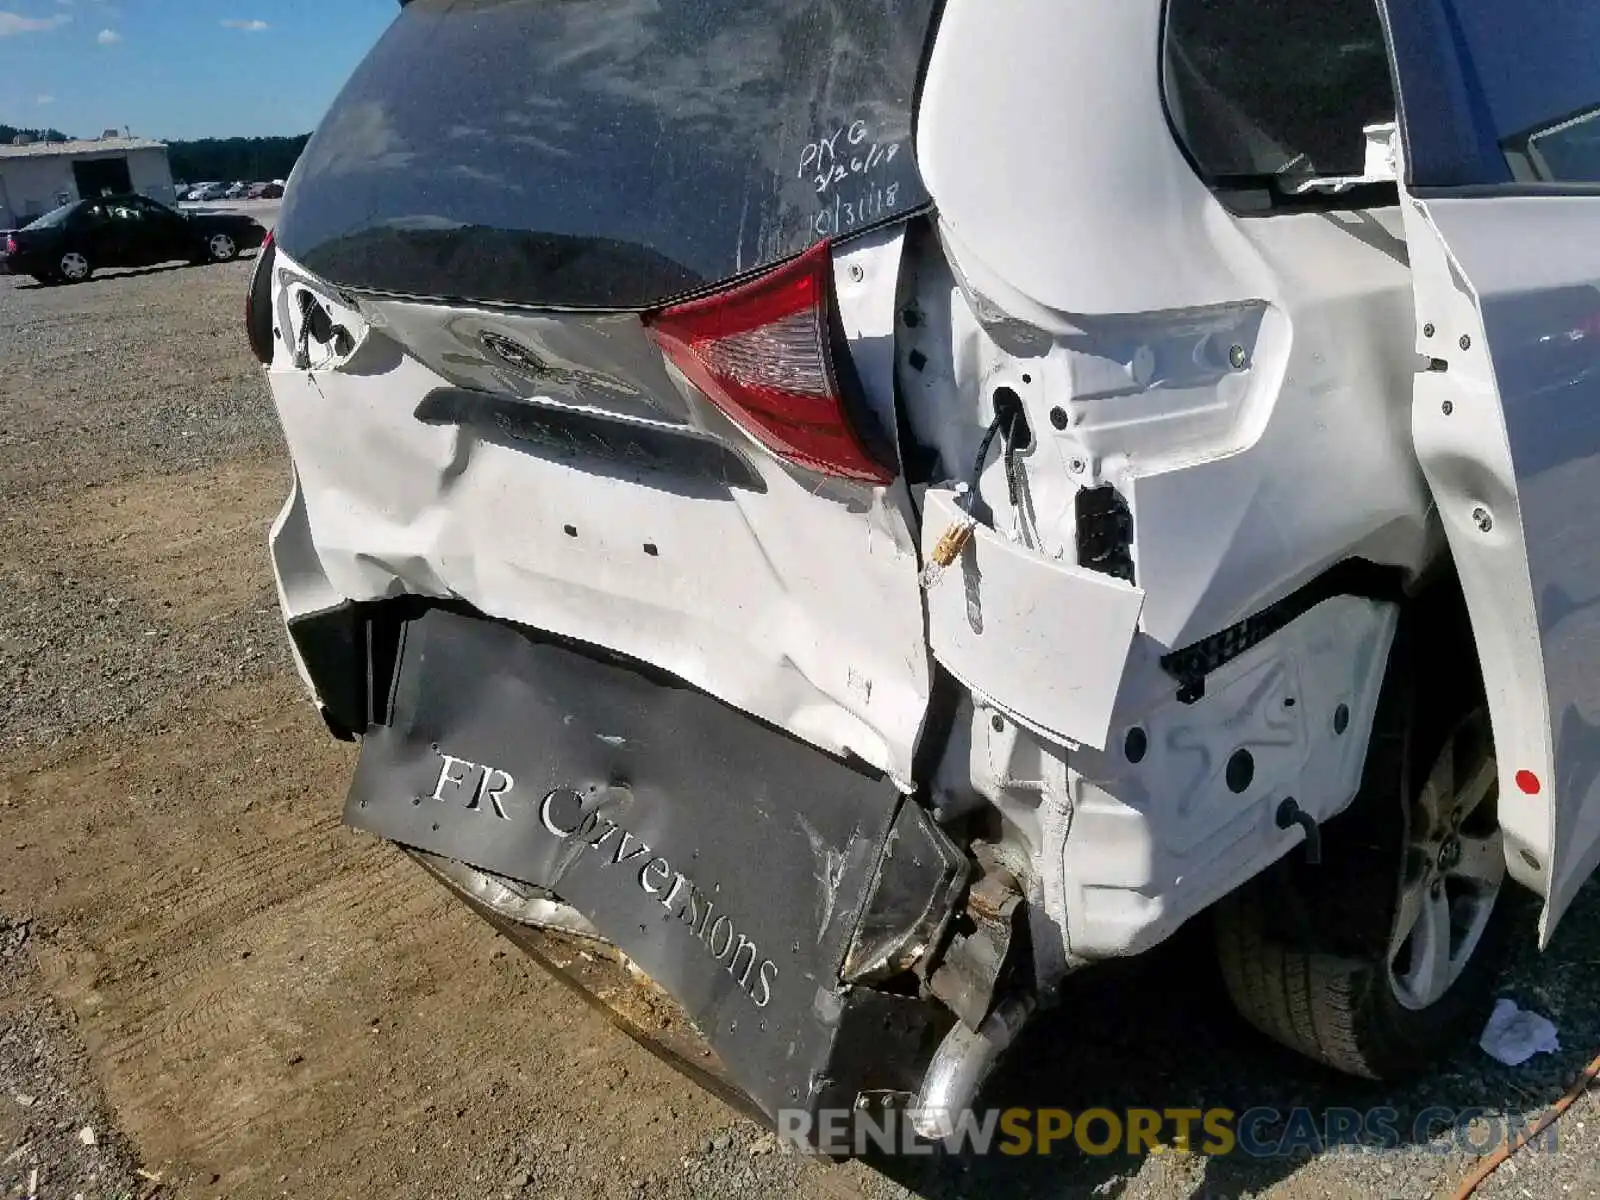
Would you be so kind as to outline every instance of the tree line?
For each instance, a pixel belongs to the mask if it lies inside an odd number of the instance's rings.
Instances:
[[[293,137],[261,137],[169,142],[169,159],[174,179],[194,183],[204,181],[260,181],[287,178],[308,141],[310,134]]]
[[[15,138],[21,135],[26,135],[37,141],[52,140],[66,140],[66,135],[55,129],[36,129],[11,126],[0,122],[0,145],[10,145],[14,143]]]

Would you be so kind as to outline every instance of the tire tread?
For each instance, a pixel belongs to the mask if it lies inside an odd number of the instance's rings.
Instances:
[[[1346,1073],[1369,1078],[1378,1077],[1355,1039],[1357,1020],[1353,974],[1363,969],[1363,965],[1335,955],[1294,949],[1266,935],[1261,908],[1245,899],[1243,903],[1223,905],[1217,924],[1218,953],[1227,992],[1238,1011],[1256,1029],[1286,1047]]]

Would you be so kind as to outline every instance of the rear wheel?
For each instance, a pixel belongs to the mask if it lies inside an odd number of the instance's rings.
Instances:
[[[208,260],[214,262],[227,262],[238,256],[238,242],[229,234],[220,232],[211,235],[207,240],[206,248]]]
[[[86,254],[76,250],[70,250],[63,253],[58,260],[55,275],[68,283],[78,283],[89,279],[93,272],[93,266]]]
[[[1309,865],[1299,850],[1218,905],[1216,926],[1219,961],[1228,993],[1241,1014],[1260,1031],[1289,1047],[1347,1073],[1375,1079],[1397,1078],[1424,1069],[1480,1033],[1492,1005],[1492,991],[1506,956],[1510,898],[1503,895],[1506,872],[1497,812],[1497,773],[1489,722],[1470,653],[1397,645],[1373,734],[1362,792],[1347,813],[1324,826],[1324,864]]]

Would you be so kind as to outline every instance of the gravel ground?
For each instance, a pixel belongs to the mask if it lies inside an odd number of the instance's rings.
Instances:
[[[0,748],[47,744],[69,732],[97,728],[150,709],[160,697],[185,688],[212,688],[253,678],[284,665],[269,576],[256,575],[258,602],[248,612],[178,641],[138,598],[108,589],[95,565],[105,548],[80,537],[79,502],[86,486],[170,477],[281,452],[281,439],[252,360],[240,351],[239,295],[247,263],[218,268],[170,268],[117,273],[74,288],[42,288],[23,278],[0,276],[0,492],[8,501],[0,510]]]
[[[392,854],[337,827],[337,800],[350,758],[320,737],[290,677],[260,535],[284,493],[285,464],[268,400],[238,330],[245,264],[129,273],[58,290],[0,276],[0,647],[0,1104],[0,1194],[52,1196],[556,1196],[1121,1197],[1446,1195],[1475,1160],[1458,1135],[1429,1136],[1389,1151],[1302,1150],[1280,1159],[1182,1154],[904,1159],[832,1166],[797,1158],[590,1015]],[[1535,951],[1530,913],[1504,993],[1557,1022],[1562,1052],[1504,1069],[1471,1046],[1433,1077],[1391,1092],[1327,1074],[1262,1042],[1225,1010],[1197,928],[1145,959],[1087,974],[1040,1024],[991,1090],[996,1106],[1309,1109],[1393,1107],[1402,1132],[1432,1107],[1491,1123],[1536,1118],[1600,1046],[1600,900],[1591,886],[1544,955]],[[1586,1097],[1559,1123],[1555,1153],[1523,1152],[1482,1190],[1485,1196],[1600,1196],[1600,1114]],[[254,883],[247,896],[230,882],[229,862]]]
[[[0,1084],[0,1151],[0,1184],[8,1194],[42,1195],[75,1194],[132,1197],[145,1192],[148,1182],[138,1175],[136,1156],[124,1137],[114,1128],[103,1098],[57,1007],[36,995],[31,985],[32,962],[28,953],[29,924],[0,919]]]

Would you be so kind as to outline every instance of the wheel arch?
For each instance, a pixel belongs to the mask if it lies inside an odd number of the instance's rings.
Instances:
[[[1282,1044],[1349,1074],[1375,1079],[1397,1078],[1424,1068],[1481,1028],[1517,915],[1501,887],[1498,903],[1457,980],[1425,1010],[1406,1009],[1384,979],[1394,952],[1392,940],[1410,868],[1415,801],[1444,741],[1466,712],[1482,711],[1481,676],[1470,615],[1453,560],[1442,552],[1404,592],[1396,634],[1380,667],[1384,673],[1363,764],[1360,788],[1350,805],[1323,824],[1321,854],[1314,862],[1299,845],[1217,903],[1211,917],[1223,980],[1234,1005],[1249,1023]]]

